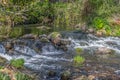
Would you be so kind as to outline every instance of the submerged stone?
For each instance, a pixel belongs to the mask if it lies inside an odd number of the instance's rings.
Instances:
[[[114,54],[116,52],[113,50],[105,47],[101,47],[97,49],[96,54],[102,54],[100,55],[109,54]]]
[[[71,75],[70,71],[66,70],[68,71],[64,71],[61,75],[61,80],[69,80]]]
[[[49,71],[48,74],[49,77],[53,77],[56,76],[56,72],[52,71]]]

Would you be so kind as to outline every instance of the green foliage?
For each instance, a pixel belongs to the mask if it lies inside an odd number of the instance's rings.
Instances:
[[[60,30],[71,30],[74,28],[71,26],[74,26],[79,23],[81,18],[81,13],[80,15],[81,11],[81,7],[82,1],[81,0],[71,3],[69,3],[65,2],[67,3],[58,2],[54,4],[53,4],[55,12],[54,16],[55,15],[54,23],[53,21],[54,25],[53,23],[54,27],[55,25],[54,29],[59,31]]]
[[[84,50],[81,48],[75,48],[76,53],[79,54]]]
[[[110,26],[106,20],[100,17],[95,17],[93,21],[93,26],[98,30],[103,29],[110,30]]]
[[[9,37],[15,38],[19,37],[24,34],[24,28],[20,27],[14,27],[11,32],[10,31]]]
[[[84,58],[81,56],[75,56],[73,59],[73,61],[76,66],[80,66],[85,62],[85,58]]]
[[[9,35],[9,34],[11,30],[11,28],[7,26],[0,26],[0,35]]]
[[[10,62],[11,65],[17,68],[22,68],[24,65],[24,59],[12,59]]]
[[[3,69],[4,67],[5,66],[0,66],[0,69]]]
[[[9,76],[6,74],[0,72],[0,80],[11,80]]]
[[[28,17],[28,21],[27,19],[28,23],[39,23],[43,25],[44,23],[44,25],[48,24],[51,19],[53,19],[54,11],[52,4],[51,2],[50,4],[50,2],[46,0],[47,1],[36,1],[31,4],[29,8],[29,12],[28,10],[26,13]]]
[[[33,80],[31,77],[25,74],[21,73],[18,73],[15,75],[16,79],[17,80]]]

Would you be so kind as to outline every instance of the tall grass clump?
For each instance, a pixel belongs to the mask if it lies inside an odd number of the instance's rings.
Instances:
[[[9,76],[10,75],[5,74],[0,72],[0,80],[11,80]]]

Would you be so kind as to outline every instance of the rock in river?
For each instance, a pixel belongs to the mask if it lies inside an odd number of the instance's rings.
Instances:
[[[60,43],[61,35],[59,32],[52,32],[49,36],[48,34],[48,39],[54,44],[59,44]]]
[[[26,34],[21,37],[23,39],[36,39],[37,37],[37,35],[31,34]]]
[[[98,54],[104,55],[107,54],[114,54],[114,50],[104,47],[100,47],[100,49],[99,47],[95,53]]]

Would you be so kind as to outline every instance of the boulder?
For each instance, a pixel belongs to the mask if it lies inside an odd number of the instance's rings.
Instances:
[[[95,53],[98,54],[102,55],[109,54],[114,54],[115,51],[111,49],[104,47],[100,47],[100,49],[99,47]]]
[[[71,43],[71,41],[67,39],[60,39],[60,44],[65,45],[70,45]]]
[[[61,79],[59,80],[69,80],[70,78],[70,76],[71,74],[69,70],[65,71],[61,74]]]
[[[100,36],[98,37],[106,35],[107,33],[105,29],[100,29],[102,30],[98,30],[96,33],[96,36]]]
[[[48,34],[48,39],[54,44],[59,44],[60,43],[61,35],[59,32],[52,32],[49,36]]]
[[[41,42],[49,42],[49,38],[48,40],[47,35],[43,34],[44,35],[39,35],[39,38]]]
[[[36,39],[37,37],[37,35],[31,34],[26,34],[21,37],[23,39]]]
[[[7,51],[14,49],[14,44],[11,42],[6,42],[6,44],[4,44],[4,48],[5,47]]]

